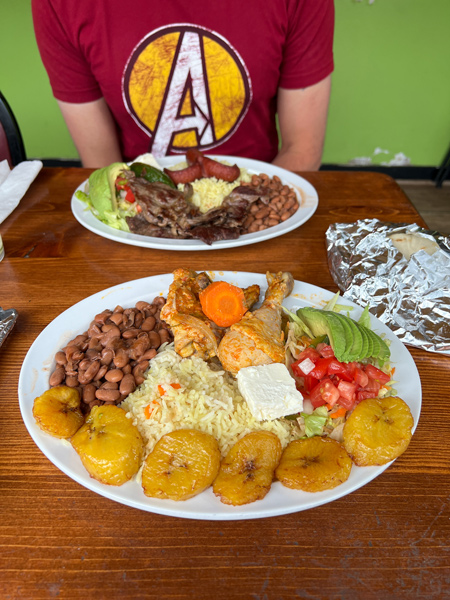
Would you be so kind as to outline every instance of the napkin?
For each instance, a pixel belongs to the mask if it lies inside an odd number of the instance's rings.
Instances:
[[[32,182],[37,176],[43,165],[40,160],[25,161],[19,164],[11,170],[6,159],[0,163],[0,224],[8,217],[17,206]]]

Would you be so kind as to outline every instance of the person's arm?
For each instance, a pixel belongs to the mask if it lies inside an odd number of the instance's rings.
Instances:
[[[59,101],[57,102],[84,167],[97,168],[103,167],[123,160],[121,154],[115,122],[105,101],[104,98],[91,102],[76,104]]]
[[[277,106],[281,140],[281,148],[272,163],[292,171],[307,171],[318,170],[321,163],[325,134],[331,85],[331,75],[320,82],[305,89],[279,89]]]

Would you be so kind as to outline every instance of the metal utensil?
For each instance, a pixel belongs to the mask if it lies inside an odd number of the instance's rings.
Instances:
[[[18,315],[17,311],[14,309],[10,309],[4,310],[0,306],[0,347],[8,335],[11,331],[17,319]]]

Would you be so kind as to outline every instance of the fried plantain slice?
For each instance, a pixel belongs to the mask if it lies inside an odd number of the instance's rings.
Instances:
[[[71,439],[71,443],[91,477],[105,484],[120,486],[132,478],[138,471],[142,460],[144,445],[143,440],[136,426],[126,416],[126,412],[120,407],[113,405],[104,405],[102,406],[94,406],[88,415],[85,423]]]
[[[279,438],[273,433],[265,431],[257,431],[248,434],[236,442],[222,461],[218,475],[213,485],[213,492],[223,503],[235,506],[247,504],[263,498],[269,492],[274,476],[274,471],[280,460],[282,448]]]
[[[55,437],[62,438],[70,438],[83,424],[85,419],[80,409],[80,395],[77,389],[64,386],[56,386],[48,390],[34,400],[32,412],[38,426],[44,431]]]
[[[202,492],[210,486],[218,473],[221,456],[218,443],[214,437],[207,433],[192,429],[180,429],[164,435],[159,440],[145,461],[142,473],[142,485],[145,496],[182,501],[186,500]]]
[[[352,466],[352,462],[343,446],[334,439],[316,436],[309,438],[292,441],[284,450],[280,463],[276,471],[276,477],[285,487],[311,492],[317,492],[334,488],[348,479]]]
[[[408,405],[399,397],[387,397],[382,399],[376,398],[366,399],[357,405],[346,421],[343,431],[344,446],[357,466],[376,466],[383,465],[393,460],[402,454],[408,446],[412,436],[412,429],[414,421]]]

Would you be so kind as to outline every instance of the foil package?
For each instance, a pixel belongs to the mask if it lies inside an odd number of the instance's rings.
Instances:
[[[328,263],[332,277],[344,296],[363,307],[367,305],[370,312],[388,326],[404,343],[426,350],[450,355],[450,236],[422,228],[416,224],[390,223],[373,219],[347,223],[338,223],[329,227],[326,233]]]

